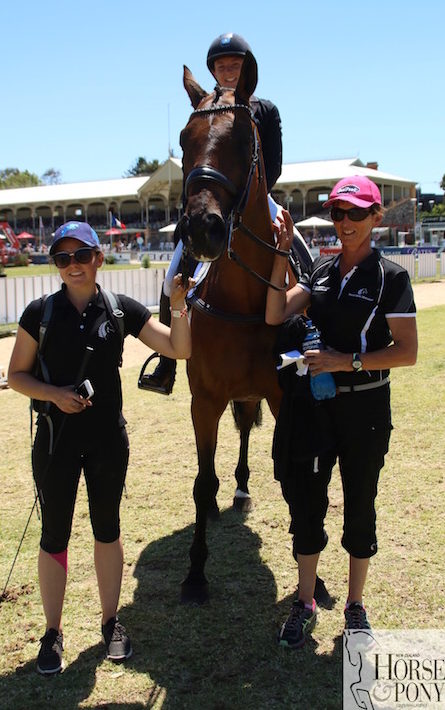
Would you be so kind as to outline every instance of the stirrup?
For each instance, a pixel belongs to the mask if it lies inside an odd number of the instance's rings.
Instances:
[[[175,374],[174,371],[167,385],[162,385],[155,381],[153,381],[153,374],[146,375],[145,370],[147,366],[152,360],[156,358],[160,359],[161,355],[156,352],[147,358],[141,369],[138,380],[138,388],[141,389],[167,395],[169,395],[172,391],[175,380]]]

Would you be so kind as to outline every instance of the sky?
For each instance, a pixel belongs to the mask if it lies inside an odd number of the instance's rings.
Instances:
[[[205,64],[209,44],[221,33],[233,31],[246,37],[258,62],[259,80],[255,95],[272,100],[280,111],[283,134],[283,159],[284,163],[358,157],[365,163],[376,160],[380,170],[417,182],[422,191],[442,194],[440,183],[445,171],[445,94],[443,76],[445,0],[375,0],[371,3],[348,0],[308,0],[254,1],[152,0],[17,0],[2,7],[0,146],[0,169],[14,167],[41,175],[50,168],[60,171],[63,182],[121,178],[140,156],[165,161],[170,147],[180,157],[179,135],[192,109],[182,83],[184,63],[188,66],[201,86],[210,92],[215,84]]]

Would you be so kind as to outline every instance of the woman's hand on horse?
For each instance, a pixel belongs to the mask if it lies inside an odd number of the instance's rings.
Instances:
[[[194,287],[195,283],[195,279],[189,277],[187,282],[184,286],[182,279],[182,274],[178,273],[173,280],[172,288],[170,298],[171,307],[179,310],[183,308],[185,304],[185,298],[187,293],[190,289]]]
[[[278,227],[274,222],[274,230],[276,234],[278,248],[289,251],[291,245],[293,240],[293,227],[294,227],[292,218],[290,214],[287,210],[283,209],[282,216],[277,214],[277,219],[279,223]]]
[[[92,402],[83,398],[75,392],[72,386],[66,386],[62,387],[54,387],[54,391],[51,400],[60,410],[66,414],[77,414],[92,406]]]

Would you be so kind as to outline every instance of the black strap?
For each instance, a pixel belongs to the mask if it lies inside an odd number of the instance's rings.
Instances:
[[[119,366],[122,367],[122,358],[124,343],[124,339],[125,335],[124,330],[124,313],[121,307],[121,304],[116,294],[102,287],[101,287],[100,291],[109,314],[113,321],[117,326],[117,327],[121,342],[120,347],[120,351]]]

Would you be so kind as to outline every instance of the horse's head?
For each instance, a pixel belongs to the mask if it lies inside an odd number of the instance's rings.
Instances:
[[[220,257],[225,247],[228,231],[227,226],[230,215],[241,203],[257,159],[257,140],[248,102],[257,84],[257,64],[252,54],[247,52],[236,90],[221,88],[210,94],[206,93],[197,83],[188,68],[184,66],[184,85],[194,109],[186,126],[182,132],[180,141],[183,151],[184,191],[185,211],[178,228],[182,240],[194,257],[201,261],[214,261]]]

